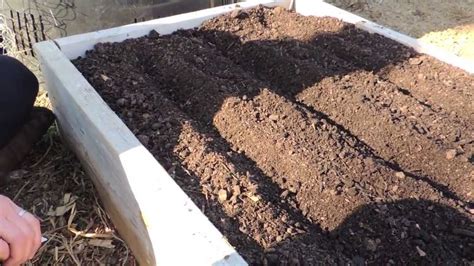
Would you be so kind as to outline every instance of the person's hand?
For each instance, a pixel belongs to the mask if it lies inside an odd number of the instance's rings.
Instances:
[[[33,258],[41,243],[41,233],[40,224],[37,218],[33,215],[25,211],[12,202],[10,199],[4,196],[0,195],[0,261],[3,261],[5,266],[14,266],[19,265]]]

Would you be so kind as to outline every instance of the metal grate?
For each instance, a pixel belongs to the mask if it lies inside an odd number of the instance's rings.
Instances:
[[[12,31],[13,35],[13,40],[15,44],[16,51],[25,55],[35,56],[33,49],[33,44],[39,42],[43,41],[47,39],[44,29],[44,24],[42,16],[34,16],[33,14],[18,12],[19,11],[9,10],[9,17],[6,22],[7,27]]]
[[[33,46],[36,42],[40,42],[48,39],[48,37],[45,33],[43,19],[41,16],[35,16],[29,13],[22,12],[18,12],[14,10],[8,10],[0,14],[0,54],[5,54],[13,57],[19,60],[35,73],[41,84],[42,78],[39,68],[39,63],[35,56]]]

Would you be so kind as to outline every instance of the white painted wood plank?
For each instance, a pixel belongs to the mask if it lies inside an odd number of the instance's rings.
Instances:
[[[49,95],[62,132],[70,145],[80,159],[86,166],[106,207],[119,231],[131,248],[141,265],[246,265],[246,263],[227,242],[221,234],[201,212],[147,150],[139,142],[131,132],[106,104],[92,87],[52,41],[36,44],[35,49],[39,56]]]
[[[303,15],[322,16],[329,16],[337,18],[349,23],[355,24],[357,27],[372,33],[376,33],[382,35],[414,49],[418,52],[426,54],[438,59],[439,60],[464,70],[474,75],[474,64],[468,60],[462,58],[451,53],[445,51],[433,45],[421,41],[411,37],[375,23],[325,2],[318,0],[295,0],[295,11]]]
[[[127,39],[141,37],[146,35],[153,29],[162,34],[169,34],[179,29],[188,29],[197,27],[204,21],[212,18],[232,11],[238,9],[246,9],[255,7],[261,4],[272,7],[277,6],[288,6],[288,0],[255,0],[236,4],[229,5],[213,8],[167,17],[129,25],[103,30],[57,39],[56,42],[67,58],[74,59],[80,56],[84,56],[85,52],[92,49],[95,44],[103,42],[120,42]]]

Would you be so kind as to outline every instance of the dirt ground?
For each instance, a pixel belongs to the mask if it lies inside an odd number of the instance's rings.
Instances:
[[[395,1],[387,0],[325,0],[325,1],[357,14],[363,17],[406,34],[437,46],[464,58],[474,62],[474,0],[454,0],[450,1],[436,0],[399,0]]]
[[[472,76],[415,52],[383,37],[366,33],[335,19],[303,17],[280,8],[270,9],[261,7],[247,12],[238,11],[209,21],[197,30],[180,31],[172,35],[160,36],[155,32],[146,37],[113,44],[100,44],[74,63],[141,141],[236,248],[252,264],[275,265],[337,264],[469,264],[474,260],[473,154],[474,146]]]

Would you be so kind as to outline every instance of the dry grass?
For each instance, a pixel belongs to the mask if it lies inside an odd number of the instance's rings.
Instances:
[[[53,127],[39,144],[35,148],[16,174],[15,180],[2,192],[14,200],[21,206],[37,216],[42,220],[42,230],[44,235],[48,240],[41,248],[34,259],[28,264],[35,265],[47,265],[56,264],[72,265],[93,264],[132,265],[136,264],[134,259],[125,243],[117,234],[109,218],[99,202],[92,182],[86,175],[75,157],[62,143],[55,127]]]

